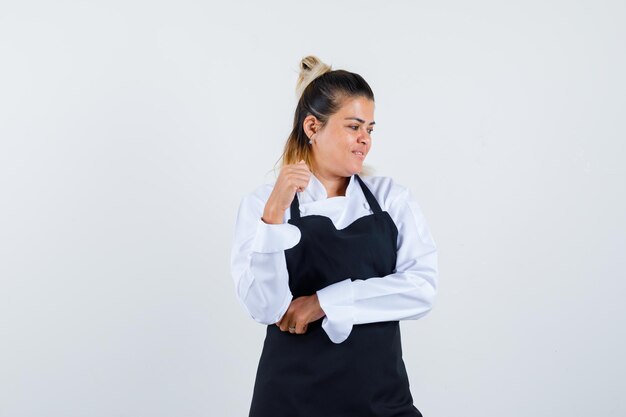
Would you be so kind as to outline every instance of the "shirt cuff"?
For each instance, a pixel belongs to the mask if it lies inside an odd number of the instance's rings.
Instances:
[[[257,230],[251,248],[252,251],[260,253],[269,253],[282,251],[290,248],[294,246],[300,241],[301,235],[300,229],[294,225],[288,223],[276,224],[271,224],[265,223],[260,217],[257,222]]]
[[[354,321],[354,300],[352,280],[348,278],[317,291],[318,299],[321,307],[326,315],[323,320],[322,327],[325,331],[332,342],[337,344],[346,340],[351,332]]]

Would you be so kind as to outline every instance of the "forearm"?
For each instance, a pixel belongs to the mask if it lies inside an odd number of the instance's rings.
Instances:
[[[324,319],[323,326],[333,342],[339,343],[346,339],[351,331],[353,325],[375,322],[418,319],[426,315],[432,308],[437,291],[437,273],[436,268],[426,264],[418,270],[405,271],[388,275],[383,277],[374,277],[363,280],[359,279],[353,280],[349,278],[326,287],[317,292],[320,305],[327,315]],[[436,251],[429,255],[432,265],[436,265]]]
[[[352,282],[354,289],[354,324],[358,324],[383,321],[418,319],[426,315],[432,308],[436,294],[436,288],[433,284],[433,272],[425,271],[423,272],[406,272],[394,274],[382,278],[377,277],[364,280],[356,280]]]
[[[284,252],[275,252],[271,253],[251,253],[249,265],[241,276],[236,287],[237,295],[240,301],[254,320],[264,324],[272,324],[278,321],[284,313],[292,300],[292,296],[289,286],[288,274],[285,263]]]

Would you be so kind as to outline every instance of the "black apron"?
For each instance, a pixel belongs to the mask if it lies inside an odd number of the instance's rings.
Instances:
[[[389,321],[354,325],[349,336],[343,343],[334,344],[321,326],[322,318],[308,324],[306,334],[283,332],[274,324],[268,325],[262,353],[257,371],[249,417],[422,417],[421,413],[414,407],[402,354],[399,321]],[[288,222],[301,230],[301,239],[297,245],[285,251],[290,288],[294,298],[313,294],[318,290],[347,278],[354,280],[385,276],[395,272],[398,230],[389,214],[381,209],[374,196],[359,176],[355,175],[373,213],[359,218],[343,229],[337,230],[330,218],[320,215],[300,216],[297,192],[291,205],[291,217]]]

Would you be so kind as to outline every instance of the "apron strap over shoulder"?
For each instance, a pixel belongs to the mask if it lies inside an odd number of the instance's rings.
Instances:
[[[378,213],[382,212],[382,210],[379,204],[374,196],[370,190],[365,184],[361,178],[356,174],[355,175],[355,176],[359,182],[362,190],[370,207],[374,213],[378,214]]]

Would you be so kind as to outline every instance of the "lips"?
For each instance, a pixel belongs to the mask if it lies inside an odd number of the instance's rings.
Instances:
[[[357,150],[353,150],[352,153],[358,157],[358,158],[363,159],[365,158],[365,153],[363,151]]]

